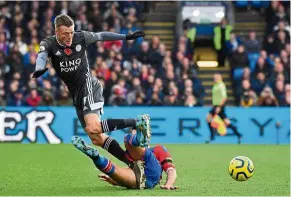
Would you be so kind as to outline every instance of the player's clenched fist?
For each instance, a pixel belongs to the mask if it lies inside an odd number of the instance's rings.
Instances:
[[[160,187],[161,189],[170,190],[175,190],[180,188],[177,186],[171,186],[165,185],[161,185]]]
[[[126,36],[126,40],[131,40],[136,39],[140,37],[144,37],[145,35],[146,34],[142,31],[139,30],[134,32],[130,34],[127,34]]]

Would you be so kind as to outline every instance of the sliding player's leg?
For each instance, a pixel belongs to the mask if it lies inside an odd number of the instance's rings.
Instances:
[[[141,160],[142,160],[143,157],[145,153],[145,148],[140,146],[140,144],[139,140],[140,140],[137,136],[137,134],[129,133],[131,134],[126,134],[124,138],[124,142],[126,150],[129,156],[129,159],[134,161]]]
[[[154,154],[151,150],[150,148],[140,147],[140,142],[141,138],[139,138],[140,131],[139,133],[138,129],[135,135],[135,133],[127,134],[124,139],[125,144],[128,155],[129,153],[129,158],[134,161],[138,160],[142,160],[144,163],[144,173],[146,178],[145,185],[146,188],[154,188],[159,181],[161,176],[162,170],[160,165]]]
[[[133,189],[134,188],[138,188],[137,183],[136,176],[132,169],[128,168],[122,168],[114,164],[109,160],[107,158],[100,156],[98,150],[86,144],[80,137],[74,137],[76,136],[72,137],[72,144],[83,153],[89,157],[90,158],[91,158],[96,167],[97,168],[102,172],[107,175],[113,180],[119,184],[119,185],[124,187]]]

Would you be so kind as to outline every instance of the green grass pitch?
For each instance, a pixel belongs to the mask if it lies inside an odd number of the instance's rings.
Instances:
[[[176,191],[169,191],[161,190],[158,186],[152,190],[129,190],[118,187],[114,187],[100,181],[97,176],[99,172],[95,168],[92,162],[78,151],[71,144],[53,145],[25,144],[0,144],[0,195],[11,196],[15,195],[46,196],[121,196],[125,195],[134,196],[138,195],[151,196],[163,196],[167,195],[178,196],[254,196],[258,195],[263,196],[269,196],[273,195],[282,196],[290,196],[290,147],[286,145],[192,145],[166,145],[172,154],[177,169],[178,175],[177,185],[181,188]],[[248,157],[254,162],[255,168],[254,176],[246,182],[236,182],[228,175],[228,163],[233,157],[243,155]],[[101,150],[101,154],[108,156],[109,154]],[[114,163],[122,164],[114,159]]]

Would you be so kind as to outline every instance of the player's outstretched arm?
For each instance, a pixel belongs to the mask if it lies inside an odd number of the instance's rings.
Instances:
[[[101,32],[97,33],[93,32],[83,31],[82,32],[84,35],[86,44],[96,43],[98,41],[106,41],[123,40],[131,40],[136,39],[140,37],[144,37],[145,35],[146,34],[142,31],[136,31],[130,34],[120,34],[112,32]]]
[[[178,186],[175,186],[174,184],[176,180],[177,176],[176,170],[175,168],[171,168],[169,169],[168,169],[166,173],[167,175],[166,183],[165,184],[160,186],[161,189],[173,190],[178,189]]]
[[[44,74],[44,73],[49,69],[45,68],[46,64],[46,58],[48,57],[48,53],[44,51],[39,53],[38,54],[36,61],[36,67],[35,72],[34,72],[32,77],[35,78],[37,78]]]
[[[49,41],[45,39],[40,42],[40,48],[39,52],[37,56],[36,63],[35,72],[34,72],[32,77],[35,78],[37,78],[44,74],[48,69],[46,67],[46,63],[47,57],[48,57],[51,50],[51,42],[49,42]]]

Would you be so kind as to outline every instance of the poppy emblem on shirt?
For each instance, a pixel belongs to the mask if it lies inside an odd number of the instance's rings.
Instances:
[[[65,49],[64,50],[65,54],[69,56],[70,54],[71,56],[72,50],[68,48],[67,48]]]

